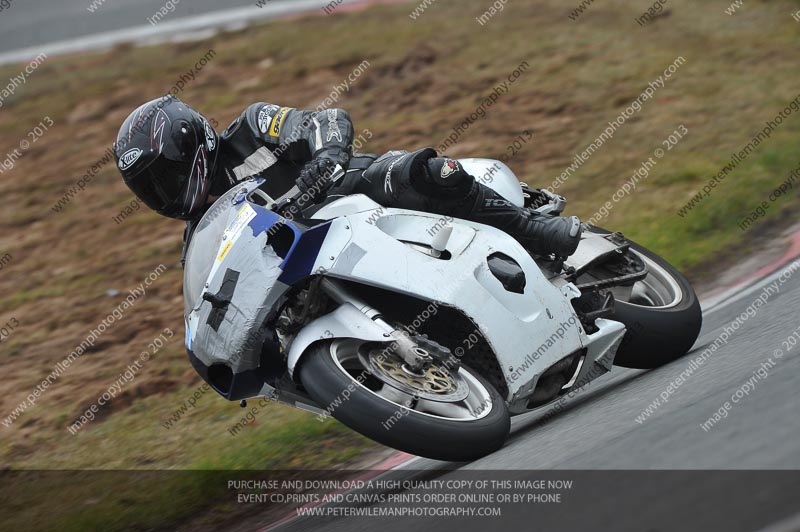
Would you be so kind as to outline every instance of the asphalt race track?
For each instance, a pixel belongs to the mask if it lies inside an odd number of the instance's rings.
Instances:
[[[462,478],[473,470],[513,470],[511,476],[525,470],[570,470],[568,477],[597,487],[580,501],[589,506],[570,512],[556,511],[538,515],[536,530],[675,530],[668,518],[682,513],[693,516],[692,526],[681,530],[759,530],[778,523],[774,530],[800,530],[797,513],[797,472],[768,472],[758,485],[748,485],[746,470],[797,470],[800,466],[800,397],[797,392],[797,376],[800,371],[800,346],[787,351],[785,342],[800,326],[796,310],[800,305],[800,268],[770,292],[765,305],[757,309],[753,304],[787,267],[782,267],[776,273],[713,308],[705,310],[705,325],[694,351],[683,359],[654,371],[617,369],[580,393],[556,415],[547,414],[549,409],[514,418],[511,437],[504,448],[490,456],[468,464],[454,464],[416,458],[401,467],[417,478]],[[377,522],[367,518],[315,519],[303,517],[272,529],[284,531],[367,531],[380,524],[381,531],[406,530],[410,525],[419,530],[487,530],[485,520],[420,518]],[[671,393],[666,390],[697,356],[738,320],[727,344],[707,359]],[[663,472],[658,476],[657,489],[645,489],[648,473],[606,473],[599,479],[575,470],[696,470],[695,474]],[[641,424],[635,420],[663,391],[667,399]],[[721,505],[742,508],[742,516],[722,516],[703,511]],[[705,430],[701,427],[728,401],[727,417]],[[530,525],[530,516],[502,516],[505,524]],[[712,473],[714,469],[736,470],[740,472]],[[735,405],[731,398],[742,388]],[[769,368],[755,375],[761,366]]]
[[[97,8],[94,13],[87,10],[92,0],[63,0],[56,2],[45,0],[27,0],[23,2],[14,3],[0,19],[0,50],[6,52],[18,48],[22,48],[110,31],[147,24],[146,16],[151,15],[164,6],[164,0],[111,0]],[[167,20],[209,12],[220,8],[219,3],[211,0],[198,0],[190,2],[179,3]],[[228,0],[226,6],[234,7],[253,6],[253,0]],[[70,20],[69,24],[64,24],[63,20]]]
[[[56,2],[48,0],[11,0],[10,6],[0,13],[0,63],[23,61],[43,51],[48,54],[102,48],[117,42],[139,41],[163,35],[173,37],[182,32],[190,36],[192,32],[211,27],[229,26],[281,16],[300,11],[319,10],[330,2],[321,0],[267,0],[263,7],[258,7],[255,0],[228,0],[224,4],[210,0],[170,0],[172,8],[162,17],[157,17],[155,26],[148,21],[168,4],[163,0],[60,0]]]

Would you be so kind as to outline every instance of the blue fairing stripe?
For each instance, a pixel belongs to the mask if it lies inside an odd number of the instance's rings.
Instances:
[[[297,237],[300,232],[290,222],[274,212],[261,206],[251,203],[250,206],[256,211],[256,215],[248,224],[252,231],[254,236],[267,231],[273,226],[279,223],[284,223],[295,231]]]
[[[258,205],[250,203],[257,214],[248,224],[254,235],[269,231],[275,225],[280,223],[291,229],[294,234],[294,241],[280,266],[283,273],[277,278],[280,282],[291,285],[309,276],[317,259],[319,252],[331,226],[331,221],[318,225],[304,231],[300,229],[290,221],[270,210]]]
[[[296,239],[294,244],[286,257],[282,266],[283,273],[279,276],[278,280],[286,284],[291,285],[307,277],[312,274],[313,267],[316,262],[321,248],[326,238],[331,226],[331,221],[323,224],[312,227],[301,234],[299,239]]]

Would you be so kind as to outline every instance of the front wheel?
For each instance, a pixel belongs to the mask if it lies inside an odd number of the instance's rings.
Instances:
[[[452,371],[445,367],[434,365],[418,373],[410,371],[400,358],[380,345],[354,340],[337,340],[314,343],[301,364],[299,377],[305,389],[318,404],[335,418],[352,429],[378,442],[403,451],[433,459],[451,461],[470,461],[494,452],[503,445],[510,431],[510,417],[503,399],[488,381],[471,369],[464,366]]]
[[[628,330],[618,351],[614,363],[618,366],[637,369],[651,369],[659,367],[682,357],[692,348],[698,337],[702,326],[702,310],[695,292],[689,281],[664,259],[644,247],[630,241],[630,251],[647,266],[649,272],[646,278],[625,289],[612,289],[616,299],[614,319],[625,324]],[[608,234],[604,229],[592,228],[593,232]],[[594,271],[589,273],[595,278],[603,276]]]

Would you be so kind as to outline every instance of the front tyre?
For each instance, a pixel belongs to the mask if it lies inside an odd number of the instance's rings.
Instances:
[[[510,429],[510,417],[503,399],[488,381],[465,365],[450,374],[446,368],[434,367],[420,375],[409,372],[397,355],[390,354],[381,359],[375,357],[376,350],[383,350],[383,346],[376,347],[358,340],[337,340],[315,343],[301,362],[299,377],[305,389],[318,404],[346,426],[380,443],[413,454],[444,461],[471,461],[497,451],[506,440]]]

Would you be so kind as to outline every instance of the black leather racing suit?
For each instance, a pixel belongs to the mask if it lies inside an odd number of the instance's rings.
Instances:
[[[476,221],[504,230],[535,251],[566,256],[575,251],[580,235],[580,225],[576,218],[551,218],[514,206],[490,188],[477,182],[453,159],[438,157],[434,148],[426,148],[415,152],[393,151],[382,156],[353,153],[354,128],[348,113],[341,109],[301,110],[264,103],[254,103],[222,133],[220,141],[221,150],[211,190],[211,196],[219,196],[237,183],[256,175],[265,178],[264,189],[273,197],[280,197],[294,185],[306,163],[318,159],[328,159],[343,166],[347,171],[346,176],[328,191],[328,197],[362,193],[384,206],[423,211]],[[184,254],[196,224],[197,220],[188,223],[184,238]]]
[[[347,112],[340,109],[330,109],[319,111],[306,111],[264,103],[251,104],[222,134],[220,141],[221,150],[211,194],[218,196],[240,181],[257,175],[266,179],[266,187],[273,197],[280,197],[293,186],[304,165],[314,159],[329,159],[347,168],[350,161],[354,132],[353,125]]]

